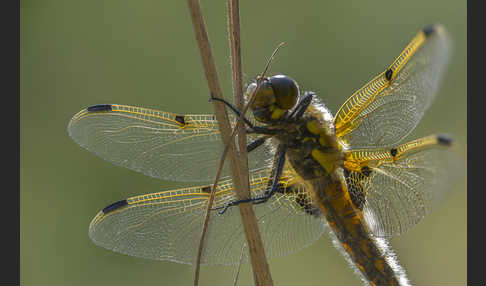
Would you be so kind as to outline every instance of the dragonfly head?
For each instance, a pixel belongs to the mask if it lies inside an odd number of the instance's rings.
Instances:
[[[250,106],[253,112],[255,119],[261,122],[269,122],[276,121],[282,118],[283,115],[296,104],[297,99],[299,96],[299,88],[296,82],[290,77],[283,75],[276,75],[264,79],[260,87],[254,95],[255,97],[252,105]],[[257,87],[257,83],[255,82],[249,85],[247,89],[247,97],[250,98]]]

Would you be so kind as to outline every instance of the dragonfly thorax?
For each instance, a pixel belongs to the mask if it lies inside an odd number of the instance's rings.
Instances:
[[[343,151],[340,147],[334,134],[331,122],[325,121],[321,112],[316,112],[316,106],[310,105],[307,112],[296,123],[287,124],[285,132],[282,132],[275,136],[278,141],[287,147],[287,156],[294,169],[305,179],[310,179],[324,176],[333,172],[339,167],[341,167],[343,162]]]

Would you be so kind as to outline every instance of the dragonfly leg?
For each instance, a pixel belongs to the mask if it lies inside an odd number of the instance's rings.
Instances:
[[[297,120],[303,115],[307,108],[310,104],[312,100],[315,95],[315,93],[311,92],[306,92],[298,103],[297,105],[289,116],[288,118],[290,119]]]
[[[253,133],[271,135],[272,135],[278,132],[276,130],[272,130],[268,128],[260,126],[256,126],[251,123],[246,117],[243,117],[243,121],[251,128],[245,132],[249,133]],[[212,100],[219,101],[223,103],[228,107],[239,117],[240,117],[241,113],[238,109],[229,102],[224,99],[211,96],[210,100]]]
[[[264,143],[267,138],[268,137],[260,137],[247,145],[247,151],[248,153],[252,151],[260,146]]]
[[[218,101],[223,103],[228,107],[239,117],[240,117],[241,113],[238,109],[229,102],[224,99],[213,97],[212,94],[210,100],[213,101]],[[254,125],[245,117],[243,117],[244,122],[252,129],[254,129]]]
[[[264,203],[270,199],[275,193],[279,188],[279,180],[281,176],[285,162],[285,148],[281,145],[279,145],[276,155],[276,165],[273,169],[272,174],[273,179],[268,183],[271,183],[271,188],[266,191],[262,196],[246,199],[229,202],[224,206],[212,209],[215,210],[222,209],[218,214],[224,214],[229,207],[238,205],[238,204],[251,202],[254,204],[259,204]]]

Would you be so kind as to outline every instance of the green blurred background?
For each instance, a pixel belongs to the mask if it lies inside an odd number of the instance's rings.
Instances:
[[[212,105],[208,103],[208,90],[185,1],[121,1],[23,0],[21,4],[21,218],[21,285],[190,285],[193,280],[193,268],[186,265],[140,259],[111,252],[96,246],[89,240],[87,232],[90,219],[108,203],[130,196],[183,186],[179,183],[159,181],[107,163],[76,145],[67,135],[66,128],[71,116],[86,106],[102,103],[120,103],[183,113],[212,113]],[[460,152],[465,161],[467,144],[466,133],[466,1],[423,0],[383,1],[241,1],[243,68],[247,82],[262,71],[267,59],[279,42],[286,41],[271,67],[270,73],[285,73],[296,79],[304,90],[314,90],[335,113],[345,99],[388,65],[420,28],[429,23],[440,22],[449,30],[454,44],[453,56],[442,88],[435,102],[411,137],[416,137],[439,132],[450,132],[461,145]],[[466,180],[458,184],[446,203],[406,234],[390,240],[413,285],[466,285]],[[325,234],[316,244],[293,255],[271,259],[270,266],[275,285],[360,285],[360,282]],[[225,97],[232,98],[226,1],[202,1],[202,6]],[[235,267],[202,267],[201,285],[230,285],[233,280]],[[248,266],[244,265],[238,285],[248,285],[254,283]]]

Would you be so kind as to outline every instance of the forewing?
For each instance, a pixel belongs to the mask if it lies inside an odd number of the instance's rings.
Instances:
[[[116,165],[137,171],[149,176],[164,179],[179,181],[208,181],[214,178],[223,148],[217,123],[213,115],[183,115],[143,108],[130,106],[112,104],[110,105],[96,105],[83,110],[76,114],[69,123],[68,128],[69,135],[75,142],[104,159]],[[249,169],[261,169],[271,164],[271,150],[265,145],[249,153]],[[222,178],[229,174],[227,166],[222,172]],[[249,143],[253,136],[249,135]]]
[[[134,197],[116,203],[104,209],[92,221],[89,228],[89,236],[98,245],[111,250],[125,254],[144,258],[192,264],[195,260],[208,199],[211,186],[199,186]],[[297,203],[296,197],[308,196],[304,184],[292,182],[293,192],[289,194],[277,193],[267,203],[254,206],[267,257],[283,255],[294,252],[311,244],[320,237],[324,230],[324,223],[320,215],[309,215],[303,209],[302,204]],[[242,227],[238,207],[231,207],[221,216],[216,211],[212,212],[201,264],[234,264],[239,262],[242,248],[245,238]],[[235,200],[231,180],[223,180],[218,185],[214,203],[214,207],[224,206],[227,202]],[[270,170],[262,170],[251,174],[250,186],[253,197],[262,195],[267,186]],[[280,181],[287,186],[295,177],[287,171]]]
[[[436,94],[447,63],[450,55],[450,40],[444,28],[439,25],[432,25],[420,31],[385,72],[380,74],[367,84],[353,94],[343,105],[336,114],[335,121],[336,134],[344,144],[354,149],[359,148],[369,148],[391,146],[397,144],[414,129],[433,100]]]
[[[347,180],[348,189],[355,191],[363,191],[364,205],[363,211],[368,225],[375,236],[384,236],[399,235],[407,231],[415,225],[427,214],[440,204],[460,178],[464,169],[460,167],[462,163],[458,158],[457,154],[451,151],[449,146],[437,136],[429,136],[399,146],[391,149],[369,149],[350,151],[346,153],[346,164],[349,169],[354,169],[350,174]],[[395,152],[390,150],[396,150],[396,155],[392,156]]]

